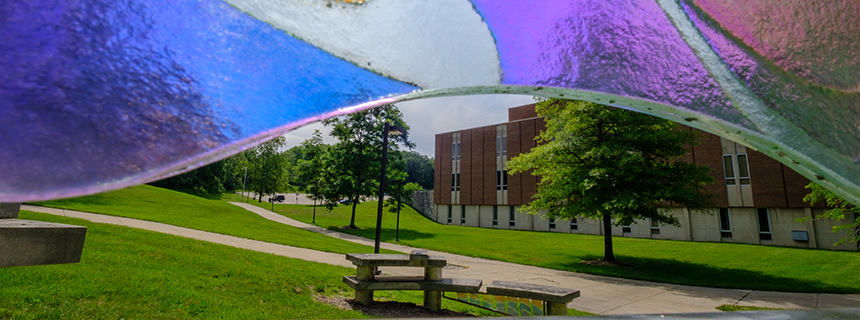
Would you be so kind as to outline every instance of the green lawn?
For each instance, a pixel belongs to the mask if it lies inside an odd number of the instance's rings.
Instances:
[[[178,226],[263,241],[336,253],[373,253],[373,247],[357,244],[274,222],[239,207],[217,199],[208,199],[166,189],[145,185],[128,188],[85,197],[32,203],[36,205],[118,216],[163,223]],[[383,253],[397,253],[391,250]]]
[[[603,236],[507,230],[440,225],[420,215],[407,206],[401,214],[400,244],[471,256],[570,271],[660,282],[713,287],[798,292],[843,293],[860,293],[860,253],[735,244],[674,241],[613,237],[616,258],[620,261],[632,264],[632,267],[608,267],[583,264],[583,260],[601,259],[603,252]],[[358,206],[356,224],[363,229],[341,231],[369,238],[374,238],[376,202],[368,202]],[[316,225],[333,229],[348,223],[350,207],[340,206],[330,213],[317,209]],[[276,204],[276,211],[297,220],[310,223],[312,207],[304,205]],[[385,213],[382,241],[394,242],[395,214]]]
[[[87,226],[88,230],[81,262],[74,264],[5,268],[0,274],[0,319],[79,319],[86,318],[135,319],[203,319],[366,318],[364,314],[337,308],[314,300],[314,295],[351,295],[352,291],[340,281],[343,275],[354,274],[354,269],[310,262],[148,231],[32,212],[22,211],[19,218]],[[377,299],[421,303],[421,292],[377,292]],[[442,308],[485,315],[489,312],[445,300]]]

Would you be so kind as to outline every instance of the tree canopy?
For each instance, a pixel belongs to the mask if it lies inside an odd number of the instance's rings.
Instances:
[[[528,152],[513,158],[507,163],[509,173],[523,173],[533,168],[533,175],[540,176],[537,191],[531,202],[523,207],[531,214],[545,213],[550,218],[571,218],[580,216],[602,220],[605,238],[605,250],[604,261],[614,262],[611,225],[628,225],[639,219],[648,219],[664,224],[679,225],[678,219],[660,209],[670,202],[694,209],[706,207],[711,201],[710,195],[699,192],[704,183],[713,183],[706,167],[683,161],[679,158],[688,152],[685,146],[697,144],[697,136],[690,130],[680,130],[676,123],[644,114],[587,102],[556,99],[547,99],[537,102],[536,111],[546,122],[546,128],[536,139],[539,145]]]
[[[202,196],[217,194],[227,191],[231,191],[241,188],[241,179],[236,176],[239,164],[234,156],[185,173],[150,183],[150,185]]]
[[[330,146],[323,143],[322,135],[319,130],[315,130],[312,137],[302,142],[301,145],[290,149],[299,158],[296,163],[294,184],[298,186],[303,190],[308,193],[310,198],[322,202],[326,197],[329,181],[333,180],[330,176],[331,172],[330,167],[331,161],[329,153]]]
[[[262,195],[267,194],[274,194],[278,189],[286,189],[289,181],[290,159],[292,154],[283,150],[286,145],[286,138],[282,136],[278,136],[244,152],[243,157],[246,161],[241,165],[248,168],[248,189],[256,192],[259,197],[258,202],[262,201]]]
[[[355,228],[355,214],[356,206],[366,197],[373,197],[378,192],[383,140],[382,136],[385,123],[397,125],[407,130],[410,129],[403,120],[401,112],[393,105],[387,105],[376,108],[362,111],[336,118],[325,120],[323,124],[331,128],[331,136],[337,139],[338,143],[329,149],[330,161],[327,166],[330,170],[330,179],[326,190],[325,205],[330,208],[338,205],[337,200],[342,197],[348,198],[352,206],[352,214],[349,228]],[[388,150],[395,151],[399,149],[398,145],[402,144],[410,148],[412,147],[405,135],[390,136],[388,140]],[[392,165],[388,168],[397,168]]]
[[[406,166],[405,170],[408,174],[406,181],[408,183],[415,183],[426,189],[434,189],[434,159],[414,151],[403,151],[402,156]]]
[[[816,216],[817,219],[828,219],[837,221],[841,221],[847,218],[852,220],[852,223],[837,225],[832,228],[833,233],[847,231],[848,235],[833,245],[849,242],[856,242],[860,241],[860,232],[857,231],[860,229],[860,208],[840,197],[831,191],[814,182],[811,182],[806,186],[811,192],[802,199],[811,205],[822,202],[826,204],[828,208],[823,214]],[[800,218],[799,223],[809,218]]]

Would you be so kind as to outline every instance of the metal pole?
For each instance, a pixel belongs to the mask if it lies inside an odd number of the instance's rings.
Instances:
[[[315,217],[316,207],[317,197],[316,195],[312,195],[314,198],[314,206],[312,222],[313,223],[315,224]],[[316,188],[314,191],[315,192],[319,192],[319,181],[317,181]]]
[[[269,199],[272,205],[271,210],[272,211],[273,211],[274,205],[274,197],[276,194],[276,179],[273,179],[273,196]]]
[[[400,200],[403,187],[403,181],[399,181],[399,186],[397,196],[397,207],[396,212],[397,210],[396,229],[396,234],[395,241],[399,242],[399,220],[401,204]]]
[[[381,166],[380,182],[379,191],[378,207],[376,228],[375,241],[374,253],[379,255],[380,249],[381,232],[383,205],[385,188],[386,176],[387,153],[388,133],[389,127],[388,123],[385,123],[382,134],[383,136],[383,144]]]
[[[247,177],[247,167],[244,167],[245,171],[245,173],[243,181],[242,198],[242,202],[244,202],[246,198],[245,192]]]

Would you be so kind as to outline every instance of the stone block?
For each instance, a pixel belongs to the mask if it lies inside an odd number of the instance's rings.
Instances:
[[[0,219],[0,267],[10,267],[70,263],[76,263],[80,261],[87,228],[85,227],[45,222],[14,219]]]
[[[494,281],[487,286],[487,294],[514,297],[525,298],[565,304],[580,296],[579,290],[548,286],[504,281]]]
[[[357,266],[405,266],[426,267],[430,266],[437,267],[443,267],[447,265],[447,260],[442,256],[430,256],[425,260],[411,260],[410,255],[402,254],[347,254],[346,259]]]
[[[21,203],[0,203],[0,219],[4,219],[17,218],[20,210]]]

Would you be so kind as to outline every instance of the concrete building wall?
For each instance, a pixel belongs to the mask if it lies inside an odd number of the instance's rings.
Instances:
[[[800,208],[776,208],[774,209],[768,209],[773,239],[771,243],[762,242],[761,244],[770,245],[805,248],[816,248],[815,242],[816,242],[813,226],[813,221],[807,221],[800,223],[795,220],[801,218],[808,216],[807,210]],[[796,241],[792,239],[792,230],[802,231],[806,231],[808,235],[809,241]]]
[[[708,209],[703,211],[689,211],[692,240],[694,241],[709,242],[721,242],[718,213],[718,209]]]
[[[650,224],[646,224],[649,230],[649,236],[654,239],[688,240],[690,240],[690,219],[687,208],[673,207],[675,208],[669,208],[667,214],[674,216],[679,219],[681,227],[677,227],[669,225],[659,225],[660,233],[658,234],[650,234]]]
[[[531,230],[540,231],[544,231],[549,232],[555,230],[550,230],[550,224],[548,220],[545,215],[530,215],[532,225],[533,229]],[[555,222],[556,228],[558,228],[558,221]]]
[[[650,220],[637,220],[631,226],[631,233],[622,233],[622,226],[612,226],[613,236],[622,237],[661,239],[681,241],[722,242],[767,245],[790,247],[858,251],[858,245],[853,243],[832,245],[848,235],[847,231],[836,233],[831,232],[833,226],[850,223],[851,219],[841,221],[821,220],[810,220],[799,224],[796,219],[812,215],[820,215],[825,210],[820,208],[784,208],[768,209],[772,240],[760,240],[756,208],[736,207],[729,208],[732,233],[732,238],[721,238],[718,209],[710,209],[703,212],[689,210],[685,208],[670,208],[668,213],[678,218],[681,226],[660,225],[660,234],[652,234]],[[518,206],[501,205],[454,205],[433,205],[435,221],[441,224],[489,228],[598,235],[602,235],[602,221],[594,219],[577,218],[577,230],[571,230],[569,219],[556,219],[556,228],[551,230],[545,214],[529,215]],[[791,230],[807,231],[809,241],[797,241],[792,239]],[[509,227],[509,211],[512,206],[515,211],[515,227]],[[498,224],[494,226],[492,222],[493,206],[498,209]],[[463,224],[460,218],[461,208],[465,208],[466,220]],[[447,222],[449,206],[451,210],[451,223]]]
[[[817,238],[818,249],[837,250],[850,250],[857,251],[858,247],[857,243],[846,243],[838,245],[834,245],[835,243],[848,236],[849,236],[849,230],[844,230],[834,233],[832,227],[843,224],[852,223],[851,219],[846,218],[846,219],[839,221],[824,219],[815,220],[814,222]],[[821,215],[826,210],[818,208],[814,208],[811,213],[815,216]]]
[[[756,214],[755,208],[746,208],[734,207],[729,209],[732,232],[732,239],[722,238],[723,242],[754,244],[759,244],[759,238],[757,229]]]

